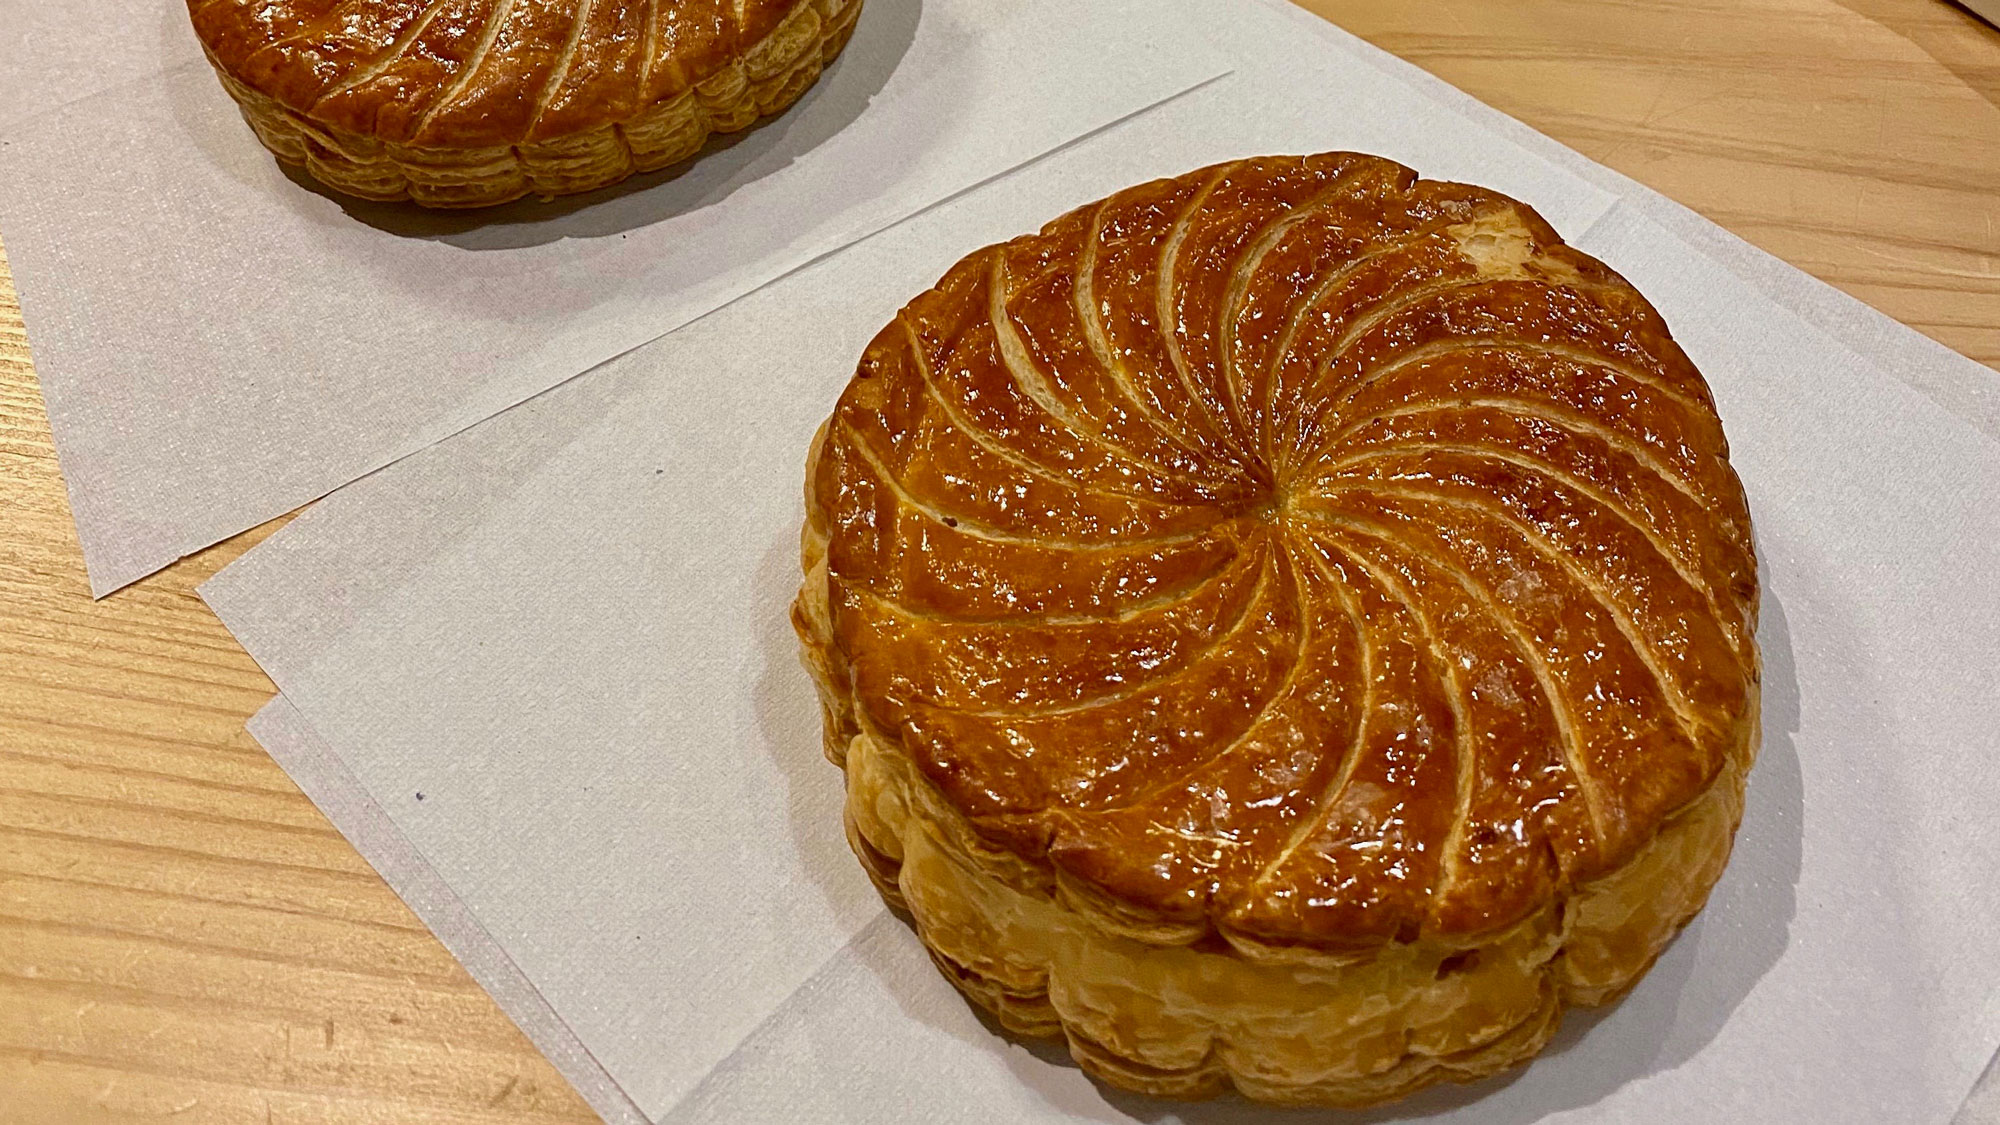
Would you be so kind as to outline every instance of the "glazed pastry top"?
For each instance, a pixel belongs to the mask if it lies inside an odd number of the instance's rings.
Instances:
[[[1252,942],[1334,949],[1496,930],[1621,864],[1712,781],[1755,719],[1757,583],[1749,517],[1708,388],[1645,298],[1514,200],[1352,153],[1239,162],[1133,188],[961,262],[875,338],[822,436],[808,488],[809,519],[825,534],[831,635],[861,723],[905,748],[941,796],[992,846],[1051,868],[1071,887],[1140,918],[1203,923]]]
[[[829,0],[188,0],[195,30],[217,68],[306,118],[354,134],[420,147],[473,148],[546,141],[622,121],[701,84],[753,50],[786,48],[769,42],[794,12]]]

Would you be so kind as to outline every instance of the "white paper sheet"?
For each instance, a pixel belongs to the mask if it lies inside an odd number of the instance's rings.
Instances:
[[[463,905],[449,887],[409,843],[298,712],[280,695],[250,719],[247,729],[349,840],[366,842],[368,861],[545,1055],[551,1060],[608,1125],[649,1125],[636,1108]]]
[[[2000,1040],[1999,971],[1985,954],[1996,921],[1993,727],[2000,529],[1983,499],[2000,489],[2000,446],[1895,379],[1950,369],[1933,346],[1872,320],[1831,336],[1787,309],[1850,310],[1792,274],[1774,298],[1667,231],[1646,194],[1568,174],[1508,139],[1490,111],[1469,112],[1305,17],[1243,4],[1210,29],[1253,67],[804,270],[672,336],[327,499],[203,591],[394,825],[619,1086],[654,1119],[878,1120],[885,1109],[949,1120],[1231,1119],[1241,1106],[1180,1111],[1103,1092],[1063,1065],[994,1037],[951,996],[898,924],[882,921],[839,837],[837,775],[818,758],[817,714],[781,614],[793,586],[801,451],[869,334],[961,253],[1129,182],[1246,152],[1359,146],[1518,193],[1651,294],[1715,385],[1757,516],[1766,564],[1767,740],[1735,860],[1708,909],[1633,996],[1606,1016],[1573,1018],[1558,1049],[1509,1085],[1433,1094],[1411,1107],[1469,1121],[1769,1120],[1946,1121]]]
[[[92,95],[202,58],[200,47],[189,28],[185,4],[139,0],[115,0],[111,3],[52,3],[45,0],[0,0],[0,58],[8,61],[0,70],[0,138],[17,124]]]
[[[341,199],[284,170],[261,149],[203,63],[177,54],[193,33],[167,19],[149,73],[7,129],[0,150],[0,218],[94,592],[103,594],[201,547],[280,514],[678,326],[819,255],[1220,73],[1221,63],[1181,21],[1158,19],[1147,0],[870,0],[848,50],[797,106],[665,181],[661,172],[586,197],[457,216]],[[30,54],[8,64],[59,88],[61,74]]]
[[[2000,1125],[2000,1053],[1997,1053],[1972,1093],[1952,1121],[1952,1125]]]

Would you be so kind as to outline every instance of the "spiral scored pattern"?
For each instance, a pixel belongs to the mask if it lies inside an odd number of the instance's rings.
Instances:
[[[737,131],[790,105],[812,85],[850,38],[862,0],[189,0],[190,15],[210,62],[262,142],[277,156],[348,195],[442,207],[492,206],[531,193],[550,196],[593,190],[695,156],[711,134]]]
[[[1019,1032],[1065,1032],[1085,1067],[1123,1086],[1185,1096],[1233,1084],[1268,1100],[1360,1104],[1515,1063],[1540,1049],[1564,1001],[1598,1003],[1628,986],[1701,903],[1726,859],[1756,742],[1756,586],[1748,513],[1706,385],[1644,298],[1514,200],[1355,153],[1243,161],[1133,188],[961,262],[877,336],[815,445],[807,487],[806,584],[793,614],[826,707],[828,754],[848,768],[850,839],[891,902],[907,906],[947,976]]]

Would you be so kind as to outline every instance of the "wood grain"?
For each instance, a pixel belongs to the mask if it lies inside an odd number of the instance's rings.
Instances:
[[[0,1120],[12,1125],[161,1119],[184,1123],[577,1122],[594,1120],[584,1104],[241,729],[274,688],[193,595],[195,585],[278,526],[254,530],[96,604],[90,601],[13,292],[0,256]],[[1300,2],[1590,155],[1677,198],[1760,245],[1986,364],[2000,364],[2000,33],[1937,0],[1304,0]]]
[[[0,749],[0,1123],[34,1125],[165,1119],[183,1123],[592,1122],[595,1116],[242,728],[275,689],[194,594],[194,586],[281,524],[280,520],[188,560],[101,603],[90,600],[9,280],[0,265]]]

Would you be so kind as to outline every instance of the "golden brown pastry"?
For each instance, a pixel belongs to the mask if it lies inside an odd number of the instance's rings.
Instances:
[[[475,207],[505,202],[530,193],[551,196],[591,190],[695,156],[711,133],[738,131],[794,102],[845,45],[863,0],[188,0],[194,27],[215,70],[262,141],[275,155],[341,192],[374,200],[410,199],[430,207]]]
[[[1360,1106],[1523,1063],[1549,1039],[1566,1004],[1601,1004],[1625,991],[1702,904],[1727,860],[1758,738],[1757,576],[1748,512],[1707,387],[1647,300],[1516,201],[1473,186],[1427,181],[1381,158],[1342,153],[1233,163],[1132,188],[962,261],[875,338],[810,455],[802,591],[792,613],[823,700],[827,754],[846,769],[848,838],[888,901],[908,910],[943,973],[1015,1033],[1063,1034],[1084,1069],[1117,1087],[1184,1098],[1235,1088],[1260,1101]]]

